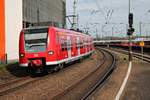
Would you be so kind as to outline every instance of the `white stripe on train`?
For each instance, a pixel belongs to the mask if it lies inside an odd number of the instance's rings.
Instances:
[[[55,65],[60,64],[66,62],[64,63],[68,63],[76,60],[84,56],[91,54],[94,50],[91,51],[87,53],[83,54],[81,54],[81,55],[69,58],[57,61],[54,61],[46,62],[46,65]],[[18,65],[22,67],[27,67],[28,65],[28,63],[22,63]]]

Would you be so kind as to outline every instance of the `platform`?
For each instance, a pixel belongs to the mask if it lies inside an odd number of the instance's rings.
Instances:
[[[121,100],[150,100],[150,64],[145,62],[133,62],[132,70],[128,81],[122,97]]]

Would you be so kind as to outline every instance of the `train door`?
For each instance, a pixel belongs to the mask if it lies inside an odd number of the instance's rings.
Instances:
[[[70,36],[67,36],[67,45],[68,57],[70,61],[71,58],[71,41]]]
[[[79,56],[80,54],[80,39],[81,38],[77,37],[77,50]]]

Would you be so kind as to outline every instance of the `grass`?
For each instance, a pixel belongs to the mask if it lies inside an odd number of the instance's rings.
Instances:
[[[0,72],[6,70],[6,66],[15,64],[19,64],[19,62],[17,61],[13,61],[15,62],[9,62],[9,64],[0,64]]]
[[[8,65],[4,64],[0,64],[0,73],[3,72],[7,71],[6,70],[6,66]]]

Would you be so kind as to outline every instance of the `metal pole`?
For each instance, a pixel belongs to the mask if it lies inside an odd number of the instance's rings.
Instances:
[[[132,61],[132,44],[131,46],[132,43],[131,38],[131,34],[129,37],[129,61]],[[129,15],[130,13],[130,0],[129,1]]]
[[[40,17],[40,16],[39,12],[40,14],[39,9],[39,2],[40,1],[36,0],[37,2],[36,1],[37,11],[37,23],[39,27]]]
[[[5,55],[5,64],[9,63],[8,62],[8,58],[6,53]]]
[[[114,27],[112,27],[112,41],[113,39],[114,34],[113,36],[114,33]]]
[[[129,36],[129,61],[132,61],[132,45],[131,36]]]
[[[78,29],[79,27],[79,14],[77,14],[77,25],[76,25]]]
[[[129,1],[129,14],[130,12],[130,0]]]
[[[142,22],[140,22],[140,37],[142,34]]]
[[[142,59],[143,61],[143,46],[141,46],[141,49]]]
[[[73,5],[73,27],[72,25],[73,29],[75,29],[76,31],[77,25],[77,13],[76,15],[77,2],[78,1],[74,0]]]

